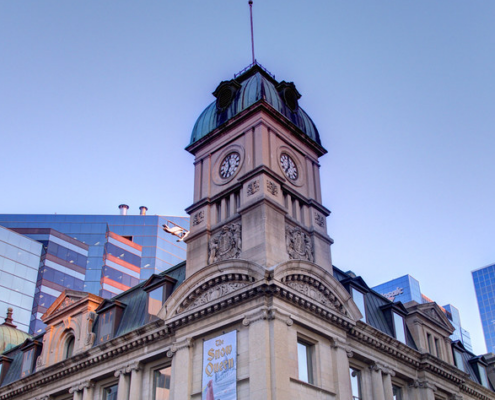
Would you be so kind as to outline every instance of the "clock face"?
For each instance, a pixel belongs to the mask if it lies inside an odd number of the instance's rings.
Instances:
[[[240,157],[239,153],[235,152],[232,152],[225,157],[220,166],[220,172],[219,170],[220,176],[221,178],[225,179],[230,177],[236,172],[240,162]]]
[[[298,170],[295,162],[294,161],[288,154],[282,153],[280,159],[280,164],[283,171],[287,178],[291,179],[292,180],[296,180],[298,177]]]

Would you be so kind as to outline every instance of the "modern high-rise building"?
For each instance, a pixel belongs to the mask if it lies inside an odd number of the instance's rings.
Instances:
[[[14,321],[18,328],[23,331],[28,332],[32,313],[33,302],[40,263],[40,258],[42,251],[42,244],[38,242],[6,228],[0,226],[0,315],[7,315],[8,308],[12,308]]]
[[[103,259],[109,246],[107,242],[108,232],[116,234],[141,247],[139,279],[142,281],[148,279],[152,274],[161,272],[184,260],[186,256],[186,245],[182,242],[177,242],[177,238],[164,231],[162,226],[170,221],[186,229],[189,229],[189,218],[168,216],[148,215],[74,215],[49,214],[45,215],[33,214],[0,214],[0,225],[9,228],[50,228],[69,236],[89,246],[87,264],[83,290],[95,294],[99,294],[102,287],[102,281],[104,264]],[[128,243],[126,248],[132,253],[136,248]],[[119,293],[112,290],[114,294]]]
[[[79,290],[83,290],[86,268],[88,252],[88,246],[64,234],[49,228],[14,228],[11,230],[37,241],[42,244],[43,248],[41,256],[32,306],[32,312],[29,329],[29,333],[38,333],[44,330],[45,326],[41,320],[41,316],[45,313],[58,296],[66,289]]]
[[[41,258],[39,254],[36,262],[31,259],[32,285],[26,282],[19,288],[15,277],[14,289],[0,287],[0,295],[5,304],[3,312],[10,306],[14,308],[14,320],[20,329],[32,333],[40,333],[46,325],[41,321],[41,317],[65,289],[79,290],[89,292],[105,298],[110,298],[125,291],[155,273],[168,269],[185,258],[185,244],[177,241],[176,237],[164,231],[162,225],[177,225],[187,229],[189,225],[189,219],[184,217],[137,215],[21,215],[0,215],[0,225],[6,226],[13,231],[9,235],[18,241],[24,236],[24,242],[31,243],[33,239],[38,247],[43,248]],[[11,250],[0,249],[0,257],[8,258]],[[3,282],[11,282],[8,278]]]
[[[419,281],[409,275],[404,275],[371,288],[390,300],[396,302],[400,301],[404,304],[414,300],[419,304],[435,302],[428,297],[422,294]],[[459,311],[455,306],[448,304],[440,307],[455,329],[451,337],[452,341],[460,340],[466,349],[471,352],[473,351],[470,333],[462,327]]]
[[[472,274],[477,301],[482,324],[486,347],[488,352],[495,353],[495,263],[473,271]]]

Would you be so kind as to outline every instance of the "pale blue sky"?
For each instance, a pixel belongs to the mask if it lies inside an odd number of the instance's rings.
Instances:
[[[485,351],[470,271],[495,261],[495,187],[494,183],[495,123],[495,35],[493,27],[495,2],[482,0],[351,0],[298,1],[254,0],[256,59],[281,80],[293,81],[303,96],[299,103],[315,121],[328,154],[321,159],[324,203],[333,212],[328,221],[329,232],[336,242],[332,247],[334,264],[344,270],[352,269],[372,285],[409,273],[420,281],[423,293],[442,304],[451,303],[460,309],[463,324],[471,333],[476,353]],[[229,79],[251,62],[248,0],[175,1],[80,0],[4,1],[0,1],[0,130],[2,140],[0,213],[66,213],[99,214],[118,213],[117,205],[127,203],[136,214],[140,205],[149,206],[149,213],[184,215],[184,209],[192,203],[192,156],[184,151],[196,118],[213,99],[211,94],[220,81]]]

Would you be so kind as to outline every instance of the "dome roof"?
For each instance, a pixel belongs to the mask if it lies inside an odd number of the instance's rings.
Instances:
[[[232,81],[222,81],[213,94],[217,99],[204,110],[197,120],[192,132],[190,144],[193,144],[249,107],[263,99],[277,111],[301,130],[308,137],[321,146],[319,134],[316,127],[310,118],[298,104],[298,100],[301,96],[297,91],[293,83],[278,82],[257,63]]]
[[[31,337],[29,334],[18,329],[17,330],[15,326],[12,322],[12,308],[8,308],[7,317],[2,325],[0,325],[0,354],[18,345],[23,343],[26,339]]]

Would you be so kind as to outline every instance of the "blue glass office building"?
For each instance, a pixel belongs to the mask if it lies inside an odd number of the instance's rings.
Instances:
[[[420,283],[416,279],[409,275],[406,275],[373,287],[375,291],[392,301],[406,303],[411,301],[415,301],[420,304],[434,301],[421,293]],[[452,340],[460,340],[468,351],[473,351],[471,340],[470,333],[461,327],[461,321],[458,309],[452,305],[439,306],[443,311],[455,329],[454,333],[450,336]]]
[[[184,260],[186,256],[186,245],[182,242],[177,242],[176,237],[164,232],[162,226],[170,221],[184,228],[189,230],[189,217],[182,217],[147,215],[72,215],[0,214],[0,225],[9,228],[51,228],[67,235],[89,246],[85,278],[83,290],[95,294],[99,294],[101,287],[102,269],[108,230],[117,234],[143,247],[142,248],[140,279],[145,280],[153,274],[164,271]]]
[[[482,268],[472,271],[473,280],[483,329],[487,352],[495,353],[495,263]]]

